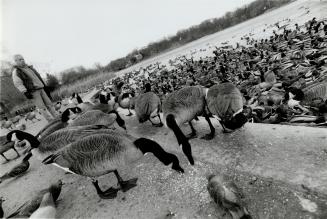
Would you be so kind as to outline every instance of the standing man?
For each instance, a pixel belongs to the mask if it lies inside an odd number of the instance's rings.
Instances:
[[[45,84],[38,72],[31,66],[26,64],[24,59],[22,55],[15,55],[14,57],[15,67],[14,65],[12,76],[15,87],[26,96],[27,99],[31,99],[35,105],[35,106],[39,108],[47,121],[52,120],[57,114],[52,105],[52,103],[47,94],[44,90]]]

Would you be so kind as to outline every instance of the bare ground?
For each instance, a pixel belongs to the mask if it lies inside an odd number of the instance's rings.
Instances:
[[[125,193],[119,192],[118,197],[112,200],[101,200],[97,195],[94,188],[89,179],[75,175],[67,174],[54,166],[45,166],[32,157],[30,170],[22,177],[0,183],[0,195],[6,199],[4,206],[5,212],[10,213],[31,196],[34,192],[46,187],[52,182],[62,178],[65,184],[58,203],[57,218],[163,218],[170,211],[176,213],[175,218],[219,218],[219,212],[210,198],[206,189],[207,182],[206,175],[214,173],[226,174],[244,191],[244,200],[252,216],[258,218],[327,218],[327,130],[307,127],[293,127],[277,125],[248,124],[242,129],[231,134],[222,134],[218,122],[213,121],[217,130],[216,137],[210,141],[198,139],[191,140],[192,147],[196,162],[194,166],[189,165],[177,144],[175,137],[167,128],[153,128],[150,123],[138,124],[134,116],[129,118],[125,117],[129,133],[137,136],[141,136],[156,140],[167,150],[178,155],[185,174],[179,174],[160,163],[150,153],[132,166],[121,170],[122,177],[126,179],[138,177],[138,186]],[[112,173],[100,178],[100,185],[105,189],[118,183]],[[204,119],[194,124],[199,136],[209,131]],[[1,165],[0,175],[19,162],[20,158]],[[32,127],[31,133],[35,133],[46,122],[42,121]],[[14,152],[7,152],[8,157],[15,158]],[[190,131],[189,127],[182,127],[185,134]],[[128,114],[123,109],[120,114]]]

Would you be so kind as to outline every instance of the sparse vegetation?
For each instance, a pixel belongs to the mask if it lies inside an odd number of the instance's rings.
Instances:
[[[90,76],[83,79],[70,84],[59,86],[61,87],[57,89],[53,92],[51,94],[53,101],[56,101],[69,96],[74,92],[81,93],[85,92],[91,88],[105,81],[112,79],[115,75],[116,74],[112,73],[105,72],[103,73],[99,73],[95,75]]]

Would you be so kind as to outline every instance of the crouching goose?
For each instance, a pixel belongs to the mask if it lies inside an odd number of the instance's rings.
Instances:
[[[125,122],[120,116],[117,111],[113,110],[107,114],[99,110],[91,110],[82,113],[76,117],[75,114],[73,119],[71,118],[71,114],[66,115],[62,114],[62,119],[63,121],[67,121],[69,124],[69,126],[76,126],[95,125],[99,125],[110,126],[116,121],[118,125],[122,128],[126,130]]]
[[[115,102],[119,104],[120,107],[124,109],[128,109],[129,113],[129,114],[125,116],[131,116],[134,114],[129,110],[131,109],[133,104],[134,104],[134,95],[135,97],[134,93],[128,92],[130,93],[126,92],[128,93],[123,93],[115,98]]]
[[[179,172],[183,173],[184,171],[180,165],[177,157],[173,154],[166,152],[157,142],[144,138],[136,138],[126,134],[120,133],[116,131],[108,129],[103,129],[101,130],[97,130],[93,133],[79,139],[70,144],[43,160],[43,164],[50,164],[54,163],[65,170],[83,176],[91,177],[99,197],[104,198],[112,198],[116,197],[118,190],[112,187],[105,191],[102,191],[99,186],[97,181],[93,178],[113,172],[117,178],[120,188],[124,192],[136,186],[137,178],[124,181],[120,176],[117,169],[125,165],[129,165],[138,160],[147,152],[151,152],[156,157],[165,165],[173,164],[171,168]]]
[[[188,137],[190,138],[196,136],[196,131],[193,126],[191,122],[193,119],[197,119],[197,116],[204,116],[209,125],[211,132],[201,138],[208,139],[212,139],[214,136],[215,130],[209,118],[209,115],[205,109],[205,88],[198,86],[189,86],[181,89],[172,93],[167,97],[163,103],[163,113],[164,121],[169,128],[172,129],[177,139],[179,145],[181,145],[184,153],[188,159],[191,165],[194,165],[194,160],[192,156],[191,146],[190,145],[187,137],[183,133],[179,127],[182,124],[188,122],[191,128],[192,132]]]
[[[29,133],[17,130],[12,131],[7,134],[8,141],[12,141],[13,144],[17,143],[21,141],[25,141],[30,148],[26,149],[34,155],[36,155],[37,159],[42,160],[51,154],[54,153],[63,147],[89,134],[93,134],[94,132],[99,130],[105,127],[100,125],[91,125],[89,126],[81,126],[67,127],[56,131],[39,139]]]
[[[19,176],[25,173],[28,169],[30,165],[29,160],[28,162],[29,158],[33,155],[30,153],[23,158],[23,159],[21,163],[13,167],[11,170],[0,177],[0,183],[5,180],[11,178]]]
[[[151,92],[147,92],[143,94],[141,94],[136,98],[135,103],[135,109],[136,115],[140,123],[142,123],[148,120],[153,124],[151,125],[158,127],[162,127],[163,125],[159,114],[161,107],[161,103],[160,99],[155,93]],[[160,123],[158,124],[154,124],[151,119],[156,118],[154,117],[159,117]]]
[[[58,180],[56,183],[52,184],[49,188],[41,190],[29,200],[27,201],[23,204],[13,213],[6,218],[24,218],[29,217],[38,209],[41,204],[42,201],[45,194],[50,193],[52,196],[54,201],[56,201],[61,193],[61,189],[63,184],[61,180]]]
[[[217,205],[222,211],[222,216],[229,215],[229,217],[224,217],[222,218],[245,219],[250,219],[252,218],[249,214],[247,210],[243,205],[242,200],[243,195],[240,190],[232,181],[228,180],[225,176],[221,175],[211,175],[207,177],[208,181],[207,189],[211,197]]]

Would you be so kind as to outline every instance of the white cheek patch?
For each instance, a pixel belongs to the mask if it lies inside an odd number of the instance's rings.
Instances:
[[[51,164],[59,168],[65,170],[63,171],[69,172],[73,174],[77,174],[75,173],[70,170],[68,169],[70,168],[64,167],[63,167],[55,163],[53,163]]]
[[[17,143],[19,140],[17,138],[16,133],[13,133],[11,139],[11,141],[13,141]]]

